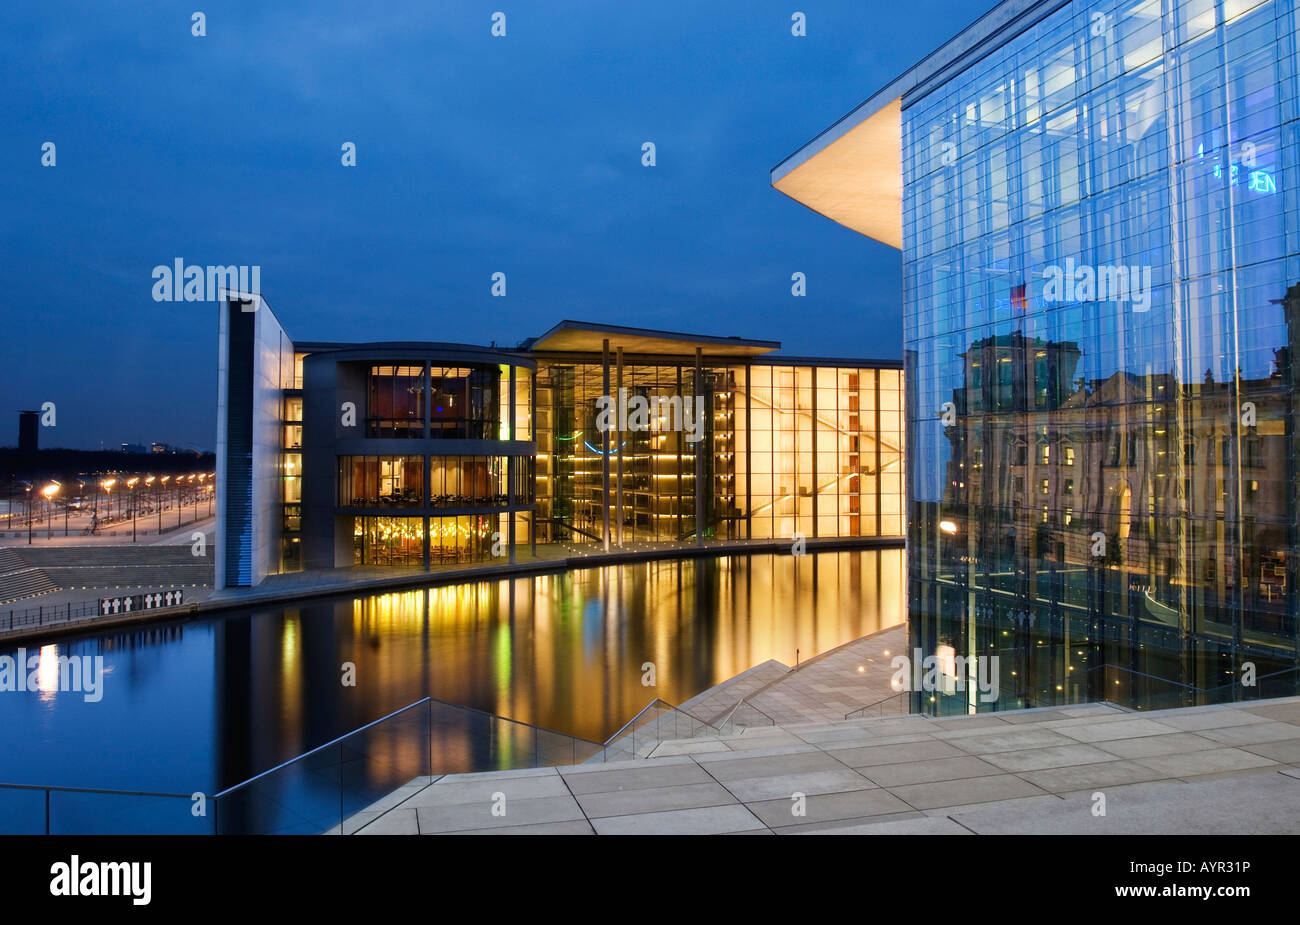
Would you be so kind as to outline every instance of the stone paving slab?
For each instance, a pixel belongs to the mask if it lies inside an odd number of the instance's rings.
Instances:
[[[916,809],[925,810],[986,802],[991,802],[1043,795],[1044,791],[1027,780],[1014,775],[1004,774],[898,786],[893,786],[890,790]]]
[[[668,764],[657,761],[651,762],[639,761],[636,767],[579,773],[563,768],[561,775],[569,790],[576,796],[622,790],[636,790],[712,782],[713,778],[695,762],[687,762]]]
[[[742,802],[751,803],[784,798],[788,799],[793,793],[800,792],[810,795],[827,794],[871,789],[876,785],[855,770],[842,768],[837,770],[805,771],[751,778],[731,779],[725,782],[726,789]]]
[[[1109,792],[1105,816],[1094,816],[1092,809],[1094,802],[1090,794],[1077,794],[1052,807],[1038,807],[1014,813],[991,810],[953,815],[954,820],[980,834],[1090,834],[1103,835],[1300,834],[1300,781],[1275,773],[1258,773],[1216,781],[1186,784],[1165,784],[1127,792]]]
[[[1004,771],[1015,772],[1033,771],[1113,761],[1117,756],[1094,746],[1085,744],[1071,744],[984,754],[983,760]]]
[[[977,757],[962,756],[923,761],[889,764],[873,767],[862,767],[857,769],[858,773],[878,786],[897,789],[901,786],[967,779],[1002,774],[1003,770]]]
[[[593,826],[598,834],[629,834],[648,835],[663,834],[686,835],[730,834],[752,830],[762,830],[766,826],[747,808],[739,803],[723,806],[607,817],[593,821]]]
[[[503,814],[494,816],[494,809],[500,804],[491,799],[476,799],[458,804],[417,807],[416,812],[420,834],[434,834],[487,829],[509,826],[576,821],[586,818],[571,794],[560,796],[506,799]]]
[[[1129,738],[1097,742],[1094,747],[1099,751],[1121,758],[1142,758],[1173,754],[1178,754],[1220,747],[1219,743],[1194,733],[1186,732],[1176,732],[1168,734],[1135,738]]]
[[[593,819],[608,816],[617,816],[737,804],[736,798],[721,784],[712,781],[706,783],[680,784],[664,787],[616,790],[585,794],[575,797],[586,818]]]

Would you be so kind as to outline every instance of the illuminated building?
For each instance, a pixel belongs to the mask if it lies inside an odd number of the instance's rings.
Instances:
[[[997,705],[956,698],[940,708],[960,711],[1106,699],[1148,708],[1297,692],[1296,326],[1300,304],[1300,60],[1297,48],[1300,6],[1295,0],[1006,0],[773,170],[772,184],[804,205],[902,252],[907,395],[909,619],[912,643],[931,655],[947,645],[966,658],[999,657],[1002,695]]]
[[[246,588],[280,572],[362,566],[431,567],[516,562],[519,550],[549,544],[602,552],[655,544],[701,545],[707,540],[858,538],[865,544],[903,544],[902,377],[901,362],[776,356],[777,342],[681,334],[566,321],[512,349],[439,343],[342,344],[292,341],[260,295],[221,302],[219,384],[217,586]]]

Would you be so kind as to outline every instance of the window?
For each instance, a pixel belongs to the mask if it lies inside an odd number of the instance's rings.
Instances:
[[[366,427],[366,437],[399,438],[419,438],[424,436],[424,403],[425,389],[423,364],[402,366],[376,366],[371,368],[368,379]]]
[[[339,458],[339,491],[338,502],[341,507],[419,507],[424,505],[423,479],[424,461],[423,456],[345,456]]]

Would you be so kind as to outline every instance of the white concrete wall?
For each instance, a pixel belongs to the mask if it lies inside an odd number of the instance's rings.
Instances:
[[[279,572],[283,519],[282,497],[283,437],[283,388],[292,383],[294,346],[269,306],[260,296],[253,296],[256,304],[253,335],[252,452],[252,517],[248,549],[251,583],[255,586],[268,575]],[[218,498],[226,497],[226,468],[224,462],[227,449],[226,420],[228,401],[230,305],[222,301],[219,327],[220,344],[218,402],[219,427],[217,444],[218,462]],[[227,576],[224,559],[226,531],[225,506],[220,505],[216,530],[217,559],[215,580],[218,588],[235,584],[235,575]]]
[[[279,573],[283,520],[282,476],[283,472],[283,387],[292,384],[294,347],[267,303],[259,298],[254,348],[255,356],[253,453],[253,538],[252,557],[253,585],[259,584],[267,575]]]

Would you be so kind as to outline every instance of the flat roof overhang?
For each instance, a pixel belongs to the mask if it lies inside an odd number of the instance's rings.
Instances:
[[[778,177],[773,170],[773,185],[777,190],[817,212],[857,232],[898,249],[902,247],[901,97],[893,100]]]
[[[902,249],[901,111],[1003,44],[1068,4],[1070,0],[1004,0],[777,165],[771,172],[771,184],[779,191],[821,214],[872,239]]]
[[[520,345],[525,350],[550,353],[581,353],[598,354],[602,352],[605,340],[609,340],[609,350],[614,351],[621,347],[626,354],[693,357],[697,348],[709,357],[753,357],[780,349],[780,342],[751,340],[734,337],[689,334],[565,320],[537,338]]]

